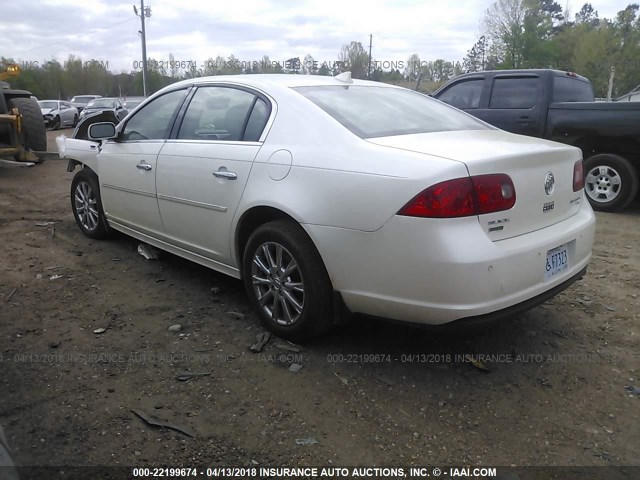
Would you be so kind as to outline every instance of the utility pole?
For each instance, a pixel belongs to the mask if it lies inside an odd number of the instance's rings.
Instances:
[[[372,34],[370,34],[369,56],[368,69],[368,73],[367,77],[369,80],[371,73],[372,53]]]
[[[145,17],[149,18],[151,15],[151,11],[150,7],[144,7],[144,0],[140,0],[140,14],[135,5],[133,6],[135,14],[140,17],[141,21],[141,27],[142,55],[142,59],[143,67],[142,71],[143,81],[143,94],[146,98],[147,94],[146,82],[147,74],[147,65],[146,42]]]
[[[608,85],[607,102],[611,102],[612,98],[612,93],[615,75],[615,67],[611,65],[610,72],[610,73]]]

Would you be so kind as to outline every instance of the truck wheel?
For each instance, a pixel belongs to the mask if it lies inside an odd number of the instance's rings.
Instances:
[[[612,154],[597,154],[584,161],[585,173],[585,192],[589,201],[594,209],[600,211],[611,212],[623,209],[634,199],[638,191],[638,176],[632,165],[625,158]]]
[[[22,127],[25,146],[30,150],[42,152],[46,151],[47,145],[46,130],[41,110],[37,102],[30,98],[13,98],[8,100],[7,104],[9,111],[13,108],[17,108],[22,116]]]

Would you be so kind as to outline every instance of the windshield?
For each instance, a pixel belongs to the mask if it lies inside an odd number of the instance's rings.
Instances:
[[[58,109],[58,102],[54,101],[41,101],[37,102],[39,103],[41,109]]]
[[[71,103],[86,104],[90,102],[90,101],[94,100],[95,97],[91,96],[76,96],[71,99]]]
[[[111,99],[97,99],[89,103],[88,107],[105,108],[114,108],[115,106],[115,101]]]
[[[554,79],[554,83],[553,102],[594,102],[595,100],[592,85],[588,82],[580,79],[567,76],[556,76]]]
[[[480,130],[490,128],[472,117],[449,106],[416,92],[406,89],[371,86],[330,86],[298,87],[294,89],[321,108],[353,133],[363,138],[369,138],[410,134],[461,130]]]

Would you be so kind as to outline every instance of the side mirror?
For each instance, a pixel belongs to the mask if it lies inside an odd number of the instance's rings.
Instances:
[[[98,122],[100,123],[95,123],[89,126],[88,132],[88,136],[90,140],[101,140],[113,138],[116,136],[116,128],[114,124],[109,122]]]

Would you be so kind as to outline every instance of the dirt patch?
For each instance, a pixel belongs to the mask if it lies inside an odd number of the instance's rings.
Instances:
[[[260,355],[248,350],[262,329],[245,296],[241,283],[166,253],[150,262],[136,252],[138,242],[120,235],[109,241],[89,241],[77,228],[70,210],[69,188],[73,174],[65,172],[66,162],[52,160],[34,168],[0,168],[0,239],[4,251],[0,261],[0,419],[19,465],[255,464],[320,465],[414,464],[531,465],[640,465],[640,396],[627,392],[625,385],[640,386],[639,360],[640,264],[637,241],[640,224],[640,204],[620,214],[598,214],[597,239],[588,276],[552,301],[492,329],[468,337],[446,336],[407,326],[361,319],[302,347],[301,353],[276,348],[284,342],[273,337]],[[197,437],[148,426],[130,410],[136,409],[194,431]],[[490,372],[482,371],[465,360],[465,355],[481,356]],[[182,381],[175,377],[185,371],[210,374]],[[297,374],[288,370],[293,362],[304,366]],[[180,331],[167,330],[178,323]]]

